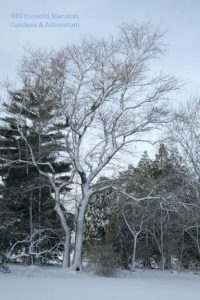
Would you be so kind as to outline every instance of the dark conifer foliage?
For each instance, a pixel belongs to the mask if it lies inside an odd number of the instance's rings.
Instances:
[[[130,165],[126,171],[120,173],[118,178],[110,180],[113,186],[98,194],[95,194],[89,206],[86,218],[87,239],[87,243],[92,243],[112,245],[114,252],[118,254],[122,267],[127,268],[131,268],[135,238],[137,238],[136,261],[145,267],[161,267],[159,268],[187,267],[192,264],[200,264],[198,249],[195,245],[195,242],[198,246],[199,239],[196,226],[197,222],[196,217],[200,208],[189,180],[189,172],[183,163],[181,158],[177,152],[169,152],[164,144],[161,144],[156,154],[154,159],[150,159],[146,150],[135,167]],[[91,219],[93,225],[89,227]]]
[[[1,234],[0,247],[2,251],[8,251],[16,243],[13,254],[26,253],[30,253],[29,260],[33,259],[41,253],[43,258],[53,256],[57,250],[62,250],[62,231],[54,211],[54,203],[51,195],[52,191],[50,186],[48,180],[41,176],[36,168],[32,163],[31,153],[28,144],[33,150],[34,154],[34,158],[44,171],[57,173],[58,183],[67,179],[67,173],[71,167],[67,160],[64,161],[60,156],[62,149],[62,123],[58,121],[58,117],[56,114],[56,104],[50,95],[49,90],[43,86],[38,79],[31,89],[26,83],[22,89],[10,93],[10,102],[3,104],[4,112],[1,117],[0,124],[0,175],[2,179],[1,192],[1,206],[3,210],[4,217],[1,217],[0,226]],[[47,165],[41,165],[45,162],[50,162],[53,169]],[[51,255],[48,254],[51,249]]]

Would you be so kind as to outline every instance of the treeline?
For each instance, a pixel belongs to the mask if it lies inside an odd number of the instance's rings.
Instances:
[[[16,81],[17,87],[5,82],[3,86],[8,94],[1,102],[0,129],[0,250],[9,260],[25,263],[62,263],[63,267],[81,271],[83,266],[83,259],[96,266],[100,273],[118,266],[134,270],[137,264],[149,267],[193,267],[199,263],[200,244],[199,233],[199,220],[200,136],[199,132],[200,104],[199,99],[193,99],[174,111],[167,107],[171,94],[181,86],[177,78],[163,72],[156,73],[151,69],[153,60],[164,53],[163,33],[149,23],[139,24],[122,24],[118,33],[107,39],[99,39],[85,38],[75,44],[69,44],[58,50],[28,49],[19,66]],[[146,152],[137,166],[131,166],[113,178],[101,178],[102,172],[118,158],[122,158],[139,142],[156,142],[156,130],[163,133],[163,142],[154,160],[149,159]]]
[[[100,177],[93,187],[97,191],[93,195],[89,204],[85,220],[84,259],[100,268],[100,272],[110,273],[117,267],[134,270],[138,266],[146,268],[177,269],[186,268],[196,269],[200,266],[200,244],[199,221],[200,215],[199,182],[191,175],[191,171],[187,168],[177,151],[168,151],[166,144],[161,144],[154,159],[150,159],[146,150],[136,166],[130,165],[127,170],[120,172],[116,178]],[[6,168],[6,164],[0,170],[3,182],[1,188],[0,251],[12,260],[27,264],[42,264],[63,262],[64,236],[57,216],[55,212],[49,184],[39,176],[36,169],[22,162],[17,162]],[[11,131],[1,128],[1,133],[6,132],[4,141],[0,144],[6,146],[3,151],[10,151],[10,155],[14,155],[16,148],[11,142],[15,131]],[[71,164],[66,164],[60,171],[58,178],[60,179],[62,171],[69,172]],[[73,235],[75,215],[71,214],[69,220]],[[23,156],[26,152],[22,142],[20,149]],[[69,190],[63,192],[63,196],[68,198]],[[42,160],[47,159],[47,150]],[[11,119],[6,119],[8,123]]]
[[[129,166],[128,170],[120,173],[118,178],[114,180],[102,177],[97,184],[102,187],[102,191],[94,196],[91,201],[88,210],[86,218],[86,242],[89,252],[94,248],[94,252],[100,252],[96,256],[102,255],[107,262],[113,263],[112,257],[115,257],[116,265],[134,271],[137,265],[141,267],[150,268],[173,269],[189,268],[195,269],[200,267],[200,247],[199,224],[200,211],[199,192],[199,184],[197,180],[191,178],[191,174],[184,164],[179,155],[175,152],[168,152],[165,145],[161,144],[154,160],[150,159],[147,152],[144,152],[137,166]],[[110,185],[111,188],[103,190],[106,185]]]

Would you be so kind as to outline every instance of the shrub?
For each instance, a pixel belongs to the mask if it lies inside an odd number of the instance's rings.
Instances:
[[[118,256],[115,252],[112,246],[107,244],[96,244],[91,246],[88,255],[89,262],[89,266],[92,267],[97,275],[107,277],[112,276],[115,274],[116,270],[119,265],[119,261]]]

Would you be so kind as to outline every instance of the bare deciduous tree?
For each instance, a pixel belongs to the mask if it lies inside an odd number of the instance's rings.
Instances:
[[[143,205],[141,208],[141,203],[130,201],[123,206],[122,212],[123,218],[133,238],[133,248],[131,262],[131,271],[134,272],[136,267],[136,258],[137,246],[138,238],[141,233],[143,230],[145,225],[145,221],[147,221],[149,217],[147,216]]]
[[[173,146],[177,148],[194,177],[199,178],[200,174],[200,129],[199,125],[200,113],[200,101],[198,98],[194,98],[181,105],[174,113],[174,120],[168,128],[169,128],[168,136],[173,148]]]
[[[185,206],[185,213],[182,215],[183,219],[183,227],[193,241],[199,255],[200,253],[200,236],[199,232],[200,228],[199,210],[200,206],[200,187],[199,183],[200,177],[200,128],[199,124],[200,116],[200,100],[197,98],[193,98],[180,106],[174,113],[174,122],[167,128],[169,129],[168,134],[169,141],[171,142],[171,147],[177,149],[181,154],[185,164],[187,165],[189,171],[188,176],[186,182],[188,186],[188,193],[189,194],[185,193],[184,197],[187,198],[187,202]]]
[[[55,114],[62,124],[67,124],[63,132],[65,136],[65,152],[69,155],[74,171],[79,178],[81,196],[78,205],[76,216],[76,231],[74,256],[72,269],[82,270],[82,256],[84,225],[84,219],[90,197],[94,191],[92,186],[99,173],[123,150],[132,143],[147,140],[147,133],[160,127],[167,119],[167,111],[163,101],[167,100],[167,94],[176,89],[178,84],[176,79],[163,73],[156,75],[150,72],[150,65],[153,59],[164,53],[164,47],[162,43],[163,34],[149,24],[135,25],[124,24],[120,29],[118,36],[105,40],[85,39],[78,45],[70,45],[58,51],[29,51],[29,55],[24,58],[20,71],[20,76],[26,84],[31,86],[38,77],[49,90],[48,96],[55,100],[57,107]],[[55,199],[59,198],[59,188],[55,187],[52,177],[48,177],[55,191]],[[30,148],[33,164],[39,168],[32,149]],[[40,175],[49,176],[49,174],[45,174],[39,169]]]

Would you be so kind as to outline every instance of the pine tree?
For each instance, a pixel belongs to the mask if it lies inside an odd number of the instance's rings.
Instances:
[[[5,227],[1,235],[3,248],[8,250],[13,244],[20,240],[24,240],[25,242],[16,246],[15,252],[30,251],[30,244],[32,243],[31,253],[44,252],[49,249],[50,245],[56,245],[62,238],[62,231],[54,211],[54,203],[51,195],[52,191],[49,182],[39,174],[37,169],[31,162],[30,152],[27,145],[23,137],[24,136],[33,149],[35,158],[39,163],[50,162],[58,176],[58,183],[67,177],[66,173],[69,171],[70,166],[68,162],[58,161],[60,152],[62,149],[62,132],[57,129],[62,129],[62,124],[55,124],[56,103],[49,95],[48,88],[43,87],[40,82],[36,80],[34,88],[30,89],[26,84],[21,90],[10,92],[11,102],[3,104],[5,112],[1,119],[0,136],[0,154],[1,160],[0,176],[2,177],[3,185],[1,189],[1,202],[11,216],[10,220]],[[31,239],[41,239],[40,243]],[[62,250],[62,244],[58,249]],[[29,258],[34,259],[30,254]]]
[[[144,172],[145,173],[147,173],[151,165],[151,161],[152,163],[151,159],[150,159],[147,151],[144,151],[141,158],[138,163],[137,168]]]

